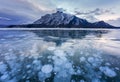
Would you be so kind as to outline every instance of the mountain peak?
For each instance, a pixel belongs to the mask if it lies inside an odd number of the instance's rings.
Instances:
[[[55,13],[63,13],[63,11],[59,11],[59,10]]]

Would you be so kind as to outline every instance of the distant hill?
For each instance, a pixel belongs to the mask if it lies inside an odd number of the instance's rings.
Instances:
[[[0,25],[0,28],[3,28],[9,26],[7,25]]]

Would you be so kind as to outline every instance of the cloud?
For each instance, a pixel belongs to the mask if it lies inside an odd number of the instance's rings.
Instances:
[[[0,14],[0,24],[8,25],[11,24],[21,24],[26,23],[32,21],[32,19],[24,15],[22,15],[18,13],[17,13],[14,11],[6,9],[2,10],[0,10],[1,11]]]
[[[88,20],[90,22],[94,22],[99,21],[96,17],[91,15],[86,15],[88,16],[83,16],[83,18]]]
[[[105,22],[107,22],[115,26],[119,26],[120,28],[120,18],[118,18],[114,20],[109,20]]]
[[[91,22],[102,21],[106,21],[114,19],[117,19],[119,17],[120,17],[120,16],[117,15],[117,14],[112,11],[112,9],[107,9],[97,8],[93,10],[89,10],[85,12],[82,12],[78,10],[80,9],[76,8],[74,12],[75,14],[76,15],[80,17],[84,17],[86,19]]]
[[[80,11],[76,9],[74,12],[76,15],[92,15],[90,14],[95,15],[100,15],[109,13],[110,14],[114,14],[114,13],[110,11],[112,10],[106,9],[106,10],[98,8],[94,9],[96,10],[93,10],[85,12],[80,12]]]
[[[65,12],[66,10],[67,9],[60,8],[56,8],[56,12],[57,11]]]
[[[5,24],[11,24],[9,23],[13,24],[18,24],[27,23],[31,23],[38,19],[43,15],[49,13],[51,13],[54,8],[55,8],[50,1],[51,0],[43,0],[45,1],[39,0],[34,1],[36,0],[10,0],[6,1],[0,0],[1,4],[0,2],[0,16],[2,20],[0,20],[1,25],[2,23]],[[11,19],[12,20],[8,20],[10,21],[8,22],[7,18]]]
[[[12,19],[4,17],[0,17],[0,20],[5,20],[10,21]]]
[[[118,0],[111,1],[107,0],[90,0],[92,1],[88,0],[71,0],[73,1],[69,0],[0,0],[0,16],[2,20],[1,21],[4,19],[4,22],[7,23],[17,24],[20,23],[31,23],[35,21],[41,17],[42,16],[48,13],[52,13],[56,11],[56,7],[57,9],[58,10],[63,11],[68,13],[73,14],[80,16],[84,16],[85,17],[86,15],[86,18],[92,20],[96,20],[97,17],[95,16],[100,16],[104,14],[113,14],[113,12],[108,8],[114,7],[111,5],[113,5],[119,8],[119,5],[120,1]],[[6,17],[7,18],[12,20],[9,20],[9,22],[5,22]],[[118,13],[120,11],[116,11],[115,9],[111,9]],[[88,9],[92,9],[94,10],[91,10],[87,11],[88,10]],[[85,13],[81,11],[86,11]],[[100,19],[103,18],[102,16]],[[95,7],[97,9],[94,9]],[[79,9],[81,10],[80,12]],[[104,9],[105,8],[107,9]]]

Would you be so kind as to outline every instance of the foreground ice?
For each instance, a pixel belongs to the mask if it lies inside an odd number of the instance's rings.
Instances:
[[[0,44],[0,82],[40,82],[38,81],[45,82],[43,81],[50,82],[98,82],[110,82],[110,80],[113,82],[117,82],[120,80],[119,75],[117,72],[118,71],[116,68],[112,67],[110,63],[105,62],[103,57],[102,59],[102,55],[104,53],[100,50],[96,48],[96,46],[100,46],[99,44],[92,41],[82,40],[68,40],[61,45],[56,47],[56,43],[52,42],[47,42],[33,34],[27,34],[22,33],[22,37],[19,37],[18,40],[14,40],[14,36],[12,41],[5,40],[8,42],[6,43],[5,41]],[[13,36],[8,36],[11,37]]]

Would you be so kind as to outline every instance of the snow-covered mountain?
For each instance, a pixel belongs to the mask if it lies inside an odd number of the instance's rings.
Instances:
[[[62,26],[66,25],[64,26],[68,25],[71,26],[69,25],[74,26],[86,26],[90,24],[87,20],[83,19],[81,19],[73,15],[68,14],[58,11],[57,12],[52,14],[48,14],[44,16],[40,17],[42,18],[34,22],[34,24],[39,24],[48,25],[52,26],[50,25],[55,26],[61,26],[64,25]]]
[[[69,14],[61,12],[62,11],[58,11],[55,13],[51,14],[47,14],[43,16],[39,19],[33,23],[31,24],[17,25],[11,25],[7,27],[12,28],[16,27],[27,28],[34,28],[32,27],[41,28],[46,27],[50,28],[50,27],[54,28],[61,27],[63,28],[66,27],[73,28],[71,27],[76,28],[111,28],[115,27],[109,24],[104,22],[105,21],[100,21],[93,23],[91,23],[84,19],[77,17],[74,15]]]
[[[55,12],[57,13],[50,14],[46,14],[46,15],[41,17],[41,18],[33,23],[34,24],[38,24],[48,26],[72,26],[87,27],[113,27],[113,26],[108,24],[103,21],[95,22],[96,23],[91,23],[84,19],[79,18],[74,15],[64,13],[60,11]]]

